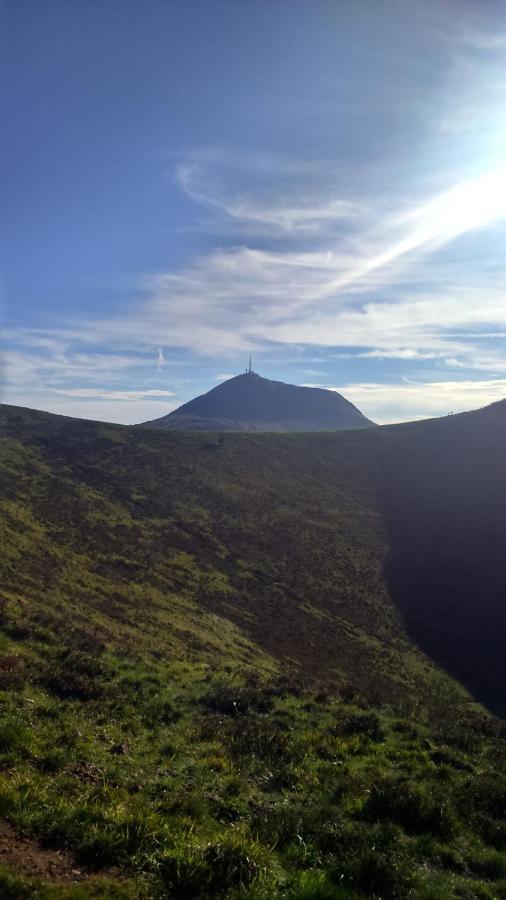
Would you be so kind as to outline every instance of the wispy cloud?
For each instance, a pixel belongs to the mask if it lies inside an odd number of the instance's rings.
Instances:
[[[499,351],[484,353],[480,352],[479,348],[468,348],[468,350],[459,357],[445,358],[444,362],[446,366],[451,368],[470,369],[495,373],[502,373],[506,372],[506,353]]]
[[[453,355],[467,349],[464,332],[457,337],[447,336],[450,329],[500,328],[506,326],[506,311],[501,276],[490,278],[471,272],[463,265],[460,272],[445,273],[438,285],[439,267],[433,263],[426,267],[416,259],[413,273],[385,270],[363,283],[360,291],[331,289],[337,271],[346,269],[349,258],[330,253],[297,254],[237,248],[216,252],[198,261],[189,269],[149,279],[151,299],[145,308],[145,326],[126,319],[113,328],[125,340],[135,332],[150,342],[163,329],[170,344],[187,346],[197,353],[213,354],[260,348],[267,342],[332,346],[357,346],[369,344],[372,355],[387,350],[405,357],[443,353]]]
[[[41,335],[23,331],[9,337],[15,339],[19,349],[6,351],[3,358],[2,401],[88,418],[129,423],[162,415],[179,404],[175,400],[175,392],[167,388],[131,387],[132,382],[137,385],[151,381],[149,374],[152,370],[152,353],[117,353],[81,352],[76,345],[72,332],[60,331],[59,336],[47,340]],[[99,342],[87,339],[88,346]]]
[[[376,349],[355,354],[356,357],[364,359],[391,359],[408,360],[433,359],[438,357],[438,354],[431,352],[422,352],[416,349],[399,348],[395,348],[390,350],[384,349]]]
[[[166,361],[162,348],[158,348],[157,359],[157,372],[159,375],[162,371],[164,365],[165,365]]]
[[[349,8],[338,31],[328,30],[326,14],[311,16],[311,45],[317,52],[299,56],[306,42],[298,15],[291,19],[282,63],[266,49],[265,62],[248,59],[249,78],[228,88],[229,66],[213,68],[213,90],[193,93],[190,117],[168,114],[141,134],[146,153],[136,173],[135,190],[125,192],[122,178],[111,178],[100,215],[101,191],[69,191],[69,162],[59,190],[63,213],[49,223],[47,244],[35,226],[40,210],[30,206],[32,180],[27,181],[26,210],[33,210],[30,277],[15,224],[12,249],[16,296],[25,296],[34,321],[47,327],[6,331],[2,390],[5,398],[102,415],[149,418],[148,412],[176,401],[175,394],[205,389],[218,374],[242,369],[251,351],[258,369],[269,359],[277,377],[285,373],[352,387],[357,379],[365,403],[381,396],[377,382],[416,376],[421,386],[400,384],[387,403],[411,416],[403,398],[423,409],[422,396],[443,396],[440,379],[461,377],[466,392],[476,383],[491,399],[502,385],[504,340],[506,329],[506,125],[506,18],[497,5],[470,1],[456,4],[430,0],[417,4],[371,4],[366,16]],[[87,215],[71,240],[64,234],[69,202],[78,199]],[[91,183],[103,185],[105,143],[90,170]],[[89,285],[96,287],[93,310],[103,301],[103,315],[86,308]],[[103,253],[116,228],[115,253]],[[119,131],[116,152],[127,162]],[[40,298],[53,296],[45,311]],[[83,253],[83,269],[73,263]],[[173,110],[181,108],[178,92]]]
[[[293,182],[242,194],[212,180],[212,167],[189,161],[178,168],[179,183],[198,208],[215,211],[216,246],[180,268],[144,275],[137,283],[138,298],[113,317],[63,324],[49,334],[22,331],[11,334],[5,361],[9,389],[17,393],[31,385],[68,399],[149,401],[174,395],[172,390],[154,392],[146,386],[165,376],[175,349],[184,350],[230,369],[229,361],[253,350],[259,357],[276,346],[340,348],[342,358],[433,364],[448,369],[504,373],[505,366],[499,350],[484,353],[475,342],[481,336],[496,340],[506,330],[506,269],[500,241],[506,215],[506,169],[500,168],[468,177],[422,201],[402,190],[386,203],[384,195],[351,199],[332,184],[324,198],[325,181],[334,169],[323,163],[319,180],[316,171],[292,172]],[[221,246],[219,239],[223,215],[237,223],[237,237],[244,238],[243,223],[256,223],[256,239]],[[475,241],[488,230],[487,262]],[[266,248],[266,238],[274,227],[283,237]],[[311,232],[311,244],[302,249],[299,232]],[[418,398],[403,387],[394,397]],[[467,253],[458,252],[459,242],[468,241]]]
[[[451,37],[454,42],[468,48],[488,52],[493,52],[497,51],[502,52],[506,51],[506,31],[494,31],[490,29],[485,29],[474,26],[469,23],[464,23],[455,29]]]
[[[257,183],[248,190],[227,190],[216,185],[216,172],[208,165],[195,161],[180,163],[176,168],[176,179],[186,194],[195,202],[230,217],[239,225],[253,223],[263,230],[279,229],[283,232],[318,232],[330,223],[349,222],[360,218],[365,212],[363,205],[344,196],[330,196],[320,188],[317,192],[310,189],[307,175],[303,180],[299,171],[297,182],[288,193],[277,187]],[[271,180],[273,173],[269,172]]]
[[[86,399],[90,398],[99,399],[121,401],[134,401],[149,398],[165,398],[174,396],[173,391],[161,390],[130,390],[126,391],[85,388],[51,388],[50,393],[68,397],[82,398]]]

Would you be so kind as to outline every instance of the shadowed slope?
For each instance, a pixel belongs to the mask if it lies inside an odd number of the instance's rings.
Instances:
[[[506,444],[506,402],[502,401],[478,411],[445,418],[382,429],[378,435],[380,471],[379,489],[391,547],[387,570],[387,578],[392,599],[402,613],[412,639],[443,668],[459,680],[488,707],[500,714],[506,713],[506,568],[503,563],[506,544],[506,466],[504,452]]]

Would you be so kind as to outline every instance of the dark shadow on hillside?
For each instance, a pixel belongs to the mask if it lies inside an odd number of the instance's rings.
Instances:
[[[479,412],[384,430],[378,435],[380,446],[379,493],[389,533],[391,553],[387,566],[387,577],[393,601],[403,616],[410,636],[424,652],[465,686],[475,698],[496,715],[506,715],[506,406],[500,403]]]

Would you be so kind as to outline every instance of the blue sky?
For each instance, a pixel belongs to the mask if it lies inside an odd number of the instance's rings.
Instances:
[[[156,418],[243,369],[251,352],[255,370],[269,378],[338,389],[376,422],[407,420],[477,407],[506,396],[506,6],[484,0],[377,0],[183,0],[44,0],[0,0],[4,134],[2,144],[2,399],[6,402],[78,416],[128,423]]]

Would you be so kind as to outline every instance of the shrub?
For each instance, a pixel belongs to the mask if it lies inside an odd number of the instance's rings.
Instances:
[[[3,866],[0,866],[0,897],[4,900],[27,900],[34,897],[34,893],[33,884],[18,875],[13,873]]]
[[[382,823],[369,828],[358,823],[343,828],[332,855],[329,859],[329,867],[333,880],[340,886],[348,885],[352,889],[369,897],[373,895],[398,900],[404,900],[411,892],[416,880],[411,859],[406,845],[396,827],[388,823]]]
[[[290,696],[299,698],[307,694],[307,688],[306,681],[300,676],[295,673],[279,674],[271,678],[269,685],[269,693],[275,697],[281,697]]]
[[[205,818],[208,814],[208,805],[206,799],[198,793],[191,792],[174,797],[164,804],[164,810],[170,813],[185,816],[199,821]]]
[[[16,794],[12,788],[5,785],[0,786],[0,818],[6,818],[13,814],[16,808]]]
[[[289,762],[293,763],[301,759],[303,755],[303,749],[294,743],[290,735],[282,728],[270,719],[259,715],[251,715],[230,723],[226,736],[231,755],[235,758],[248,757],[256,757],[262,760],[276,764]]]
[[[0,689],[5,690],[13,690],[20,689],[25,685],[26,676],[24,662],[19,656],[12,654],[0,656]]]
[[[488,879],[501,879],[506,878],[506,855],[494,849],[487,849],[471,857],[469,861],[469,865],[473,872],[482,877]]]
[[[154,727],[158,725],[168,725],[177,722],[181,717],[181,713],[175,708],[170,700],[162,697],[157,697],[144,707],[142,717],[143,724],[147,727]]]
[[[393,732],[403,735],[408,740],[417,740],[420,736],[420,730],[418,726],[412,722],[401,719],[395,721],[390,725]]]
[[[30,742],[30,736],[28,731],[18,722],[10,718],[0,719],[0,752],[4,753],[13,752],[23,752],[28,749]]]
[[[50,749],[40,757],[35,760],[35,764],[40,771],[47,773],[54,773],[63,769],[69,763],[70,755],[64,748],[55,747]]]
[[[242,796],[248,792],[248,785],[244,778],[234,774],[225,780],[223,786],[223,795],[226,797],[233,797]]]
[[[485,816],[484,818],[480,823],[482,836],[485,841],[496,849],[502,851],[506,851],[506,821],[500,821],[492,820]]]
[[[301,877],[299,886],[290,891],[288,895],[289,900],[353,900],[357,895],[351,893],[348,888],[338,887],[330,881],[324,873],[304,872]]]
[[[179,844],[164,853],[159,862],[159,873],[164,886],[170,890],[170,896],[182,900],[193,900],[198,897],[216,896],[226,893],[235,888],[246,888],[256,883],[261,884],[269,878],[269,883],[274,885],[278,879],[279,871],[275,861],[267,849],[238,832],[223,834],[220,839],[212,841],[202,847],[188,842]]]
[[[131,860],[134,855],[150,848],[154,836],[152,824],[146,817],[126,816],[121,819],[99,823],[89,829],[82,838],[78,836],[79,844],[76,849],[78,858],[87,865],[97,870],[106,867]]]
[[[259,844],[245,838],[239,834],[225,835],[221,841],[210,842],[204,849],[203,854],[204,861],[210,868],[212,875],[212,889],[217,890],[222,889],[222,885],[229,887],[247,886],[256,881],[264,881],[271,868],[271,860],[269,852]]]
[[[506,819],[506,776],[498,773],[481,775],[465,781],[459,793],[460,806],[465,813],[482,815],[501,820]]]
[[[431,753],[431,759],[434,764],[439,766],[444,765],[448,765],[457,770],[471,772],[472,768],[469,764],[464,761],[453,751],[448,748],[443,747],[436,750]]]
[[[367,818],[378,820],[385,818],[403,826],[408,832],[415,834],[428,832],[448,839],[454,834],[457,824],[455,812],[446,799],[440,796],[431,794],[431,784],[422,786],[414,782],[391,777],[387,777],[378,781],[372,788],[362,814]]]
[[[104,692],[106,670],[100,658],[77,650],[70,650],[55,664],[46,670],[41,677],[42,683],[50,690],[59,697],[86,700],[96,699],[102,696]]]
[[[375,713],[352,715],[345,719],[338,731],[345,735],[363,735],[368,737],[371,741],[380,742],[384,740],[384,733],[378,716]]]
[[[272,697],[266,692],[255,686],[239,686],[230,681],[219,680],[210,686],[207,692],[201,699],[201,703],[212,711],[232,716],[243,715],[251,711],[264,712],[269,712],[273,704]]]
[[[199,897],[207,890],[209,882],[209,870],[198,848],[186,843],[176,846],[164,852],[159,861],[159,876],[165,889],[170,891],[169,896],[178,900],[194,900],[194,898]]]

